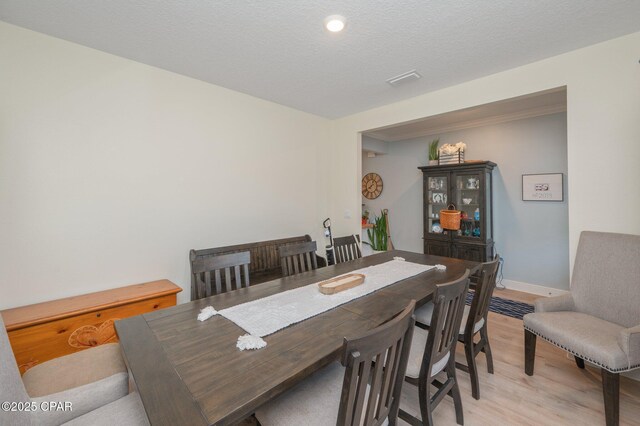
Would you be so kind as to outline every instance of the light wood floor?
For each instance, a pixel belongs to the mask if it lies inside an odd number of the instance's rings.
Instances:
[[[526,303],[533,304],[536,299],[542,297],[537,295],[508,289],[502,289],[496,288],[494,291],[493,296],[499,297],[512,300]]]
[[[465,426],[484,425],[582,425],[605,425],[604,410],[599,369],[588,367],[584,370],[577,368],[574,359],[562,350],[538,338],[534,376],[530,377],[524,374],[523,321],[489,312],[489,336],[493,353],[495,375],[487,374],[484,353],[477,357],[479,372],[481,400],[472,399],[468,374],[458,370],[457,375],[462,395]],[[640,383],[622,376],[620,395],[620,425],[640,425]],[[451,400],[448,396],[434,411],[434,423],[438,426],[455,425],[455,413]],[[402,392],[401,408],[419,418],[419,406],[416,388],[405,382]],[[531,303],[540,296],[510,290],[495,289],[494,296]],[[465,360],[461,345],[457,347],[457,358],[461,363]],[[247,420],[241,425],[255,425],[254,420]],[[405,422],[399,419],[397,425],[406,426]]]
[[[482,425],[605,425],[603,402],[599,369],[587,367],[584,371],[577,368],[572,356],[538,338],[534,376],[530,377],[524,374],[523,321],[490,312],[489,317],[489,336],[493,353],[495,375],[487,374],[484,353],[477,357],[479,372],[481,400],[472,399],[468,374],[458,370],[457,374],[462,394],[465,426]],[[620,396],[620,425],[640,425],[640,383],[622,376]],[[447,397],[434,411],[434,422],[438,425],[455,425],[455,414],[451,399]],[[406,382],[403,387],[403,397],[401,405],[405,410],[415,415],[419,412],[417,389]],[[532,303],[538,296],[511,290],[495,290],[495,296]],[[464,352],[458,344],[457,359],[464,363]],[[399,419],[398,425],[408,424]]]

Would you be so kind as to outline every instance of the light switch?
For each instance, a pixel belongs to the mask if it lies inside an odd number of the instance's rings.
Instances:
[[[351,219],[352,216],[351,211],[352,210],[346,209],[344,212],[344,218],[347,219]]]

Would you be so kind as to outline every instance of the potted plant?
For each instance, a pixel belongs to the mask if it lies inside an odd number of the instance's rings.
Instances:
[[[362,224],[363,226],[368,224],[369,220],[369,213],[366,209],[362,214]]]
[[[434,165],[438,165],[439,155],[438,145],[439,143],[439,138],[435,138],[429,145],[429,160],[428,165],[432,166]]]
[[[374,217],[373,224],[374,226],[366,231],[370,242],[364,242],[371,247],[374,252],[382,252],[387,250],[387,229],[385,216],[382,211],[380,217]]]

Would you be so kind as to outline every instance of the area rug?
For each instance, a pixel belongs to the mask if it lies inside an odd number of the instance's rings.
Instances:
[[[522,320],[523,316],[526,314],[534,312],[534,306],[523,302],[515,301],[494,296],[491,299],[489,310],[492,312],[518,319]],[[466,304],[470,305],[475,293],[471,291],[467,293]]]

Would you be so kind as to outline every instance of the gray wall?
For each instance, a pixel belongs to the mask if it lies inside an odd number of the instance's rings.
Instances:
[[[441,144],[462,141],[467,144],[466,159],[491,160],[499,165],[494,172],[494,237],[498,251],[504,259],[504,279],[562,289],[569,289],[569,259],[567,189],[567,146],[566,113],[555,114],[469,129],[388,144],[388,154],[372,158],[362,157],[362,173],[376,172],[382,176],[384,187],[381,196],[375,200],[362,199],[366,209],[377,215],[382,208],[389,208],[392,237],[397,248],[422,253],[422,176],[417,167],[428,164],[428,142],[439,136]],[[561,202],[523,202],[521,195],[521,174],[564,172],[565,201]]]
[[[388,150],[388,146],[389,142],[387,142],[376,139],[363,135],[362,138],[362,150],[366,152],[372,152],[382,154],[386,154]]]

